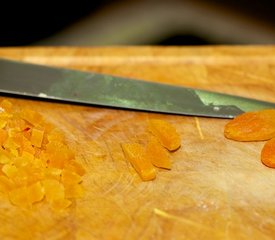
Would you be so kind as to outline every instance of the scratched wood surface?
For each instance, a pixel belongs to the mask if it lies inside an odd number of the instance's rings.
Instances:
[[[90,107],[68,105],[16,99],[11,99],[19,107],[30,107],[38,111],[66,133],[68,143],[74,150],[87,169],[87,173],[84,178],[86,193],[84,198],[76,201],[67,211],[60,213],[52,212],[46,205],[37,204],[32,211],[21,210],[11,205],[4,197],[0,195],[0,239],[186,239],[275,239],[275,170],[262,165],[259,158],[263,142],[251,143],[240,143],[228,140],[223,137],[223,129],[228,120],[213,119],[154,114]],[[222,47],[188,47],[174,48],[170,47],[86,48],[0,48],[0,56],[34,63],[92,71],[147,80],[201,88],[265,100],[275,101],[275,47]],[[134,140],[143,141],[147,119],[154,117],[165,119],[175,125],[182,137],[182,147],[171,155],[173,166],[171,171],[158,170],[156,181],[142,182],[122,154],[120,143]]]

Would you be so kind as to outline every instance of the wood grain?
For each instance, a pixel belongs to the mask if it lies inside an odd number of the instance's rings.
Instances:
[[[240,143],[224,139],[223,128],[227,120],[188,117],[156,114],[32,101],[19,99],[11,99],[19,107],[30,107],[42,113],[45,117],[63,130],[66,134],[68,142],[88,170],[84,180],[86,194],[84,198],[76,201],[69,210],[61,213],[52,212],[46,205],[39,204],[30,211],[21,210],[11,205],[4,197],[0,196],[0,239],[146,239],[275,239],[275,170],[262,165],[259,157],[263,142],[249,143]],[[275,102],[275,47],[271,46],[261,47],[251,46],[221,47],[159,47],[57,48],[0,48],[0,56],[34,63],[92,71],[147,80],[194,87],[261,99]],[[121,150],[120,143],[133,140],[144,141],[147,119],[155,117],[164,119],[175,125],[182,137],[182,148],[171,155],[173,164],[172,171],[158,170],[157,179],[151,182],[142,182],[130,165],[125,159]]]

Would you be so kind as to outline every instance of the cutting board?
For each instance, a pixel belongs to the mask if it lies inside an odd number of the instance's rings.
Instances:
[[[27,107],[37,110],[48,120],[64,131],[69,145],[74,151],[87,170],[83,184],[86,190],[85,196],[75,202],[66,212],[52,212],[47,205],[39,204],[31,210],[22,210],[10,204],[4,197],[0,195],[0,239],[7,239],[129,239],[275,239],[275,170],[263,166],[260,161],[260,152],[264,142],[246,143],[235,142],[225,139],[223,135],[224,125],[230,120],[190,117],[129,111],[16,99],[10,99],[19,107]],[[275,47],[222,47],[137,47],[95,48],[0,48],[0,56],[34,63],[85,70],[172,84],[194,87],[271,101],[275,101]],[[143,141],[146,133],[146,121],[151,118],[165,119],[176,127],[182,138],[182,148],[171,154],[172,170],[158,170],[156,180],[149,182],[142,182],[129,163],[125,159],[119,144],[129,141]]]

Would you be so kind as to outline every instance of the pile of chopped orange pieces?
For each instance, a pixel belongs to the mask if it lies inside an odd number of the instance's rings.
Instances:
[[[25,208],[30,208],[33,204],[44,201],[48,202],[53,209],[60,210],[64,209],[71,205],[73,199],[83,197],[84,191],[82,184],[82,177],[85,173],[83,166],[75,160],[75,156],[71,149],[67,146],[63,133],[56,128],[51,124],[46,122],[38,112],[28,109],[24,109],[17,111],[11,102],[4,100],[0,104],[0,142],[1,146],[0,151],[0,191],[8,196],[11,203],[17,206]]]
[[[271,168],[275,168],[275,109],[268,109],[259,111],[252,112],[248,112],[240,115],[235,118],[229,122],[225,125],[224,134],[226,138],[231,139],[237,141],[267,141],[264,146],[261,152],[261,160],[263,164]]]
[[[148,123],[148,131],[153,135],[150,135],[146,147],[139,143],[126,143],[122,144],[122,148],[124,152],[126,158],[132,165],[143,181],[147,181],[152,180],[156,178],[156,171],[155,167],[167,169],[171,169],[171,162],[169,152],[177,150],[181,146],[181,141],[180,137],[175,128],[169,123],[163,120],[157,119],[151,119]]]

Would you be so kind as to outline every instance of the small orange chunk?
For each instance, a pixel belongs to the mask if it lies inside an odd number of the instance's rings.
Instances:
[[[0,103],[0,107],[3,109],[5,110],[3,111],[10,112],[11,112],[13,108],[13,104],[9,101],[5,99],[1,101]]]
[[[45,130],[41,129],[35,127],[32,129],[31,136],[30,140],[32,144],[33,145],[37,147],[41,147],[41,146],[43,139],[44,135],[44,131]]]
[[[62,172],[61,177],[62,183],[65,185],[77,184],[81,182],[82,180],[81,176],[76,173],[69,171],[65,169]]]
[[[269,167],[274,168],[275,168],[275,138],[273,138],[266,142],[261,152],[261,160],[263,164]]]
[[[146,147],[146,158],[148,158],[154,166],[155,166],[160,168],[171,169],[171,163],[167,150],[154,138],[156,137],[151,137]]]
[[[275,109],[269,109],[265,110],[251,112],[247,112],[240,115],[230,121],[225,125],[224,134],[226,138],[238,141],[258,141],[267,140],[275,137]]]
[[[29,186],[28,185],[29,197],[29,201],[31,204],[37,202],[41,201],[44,197],[45,193],[44,188],[42,185],[40,181],[39,181],[35,183]]]
[[[6,132],[4,129],[0,129],[0,145],[2,146],[6,140],[8,136],[7,130]]]
[[[156,175],[156,173],[155,169],[149,159],[146,158],[145,154],[145,150],[143,146],[137,143],[125,143],[127,144],[122,144],[122,148],[124,152],[126,159],[130,162],[141,178],[142,180],[147,181],[155,179]]]
[[[69,185],[66,185],[65,188],[65,197],[68,198],[82,198],[84,195],[84,189],[82,185],[80,184],[73,184]]]
[[[51,204],[52,208],[57,211],[60,211],[65,209],[69,207],[72,203],[70,200],[66,199],[57,199],[59,200],[54,200]]]
[[[56,200],[63,199],[64,199],[65,196],[64,187],[58,180],[52,179],[47,179],[42,181],[43,187],[44,185],[46,199],[48,202],[52,202]]]
[[[12,178],[17,174],[18,170],[16,166],[9,164],[5,164],[4,166],[3,164],[2,171],[7,177]]]
[[[181,140],[179,135],[176,130],[175,127],[166,121],[158,119],[150,119],[148,124],[148,128],[151,133],[155,136],[162,145],[170,151],[173,151],[179,148],[181,144]]]
[[[11,202],[12,203],[17,206],[24,208],[30,208],[31,205],[28,198],[29,198],[29,194],[30,194],[27,187],[26,186],[22,186],[24,187],[21,187],[14,189],[9,192],[9,198]]]
[[[76,173],[81,176],[83,176],[86,172],[86,171],[83,166],[79,163],[73,160],[69,162],[65,167],[65,169],[66,169],[72,172]]]
[[[13,188],[13,184],[12,180],[5,176],[0,176],[0,192],[7,193]]]
[[[0,152],[0,164],[6,164],[11,162],[11,158],[7,156],[7,154]]]
[[[28,109],[23,109],[19,114],[20,117],[26,121],[34,126],[40,125],[43,121],[43,119],[42,114],[41,116],[38,112]]]
[[[0,120],[0,129],[2,129],[6,126],[7,122],[7,120],[1,119]]]

